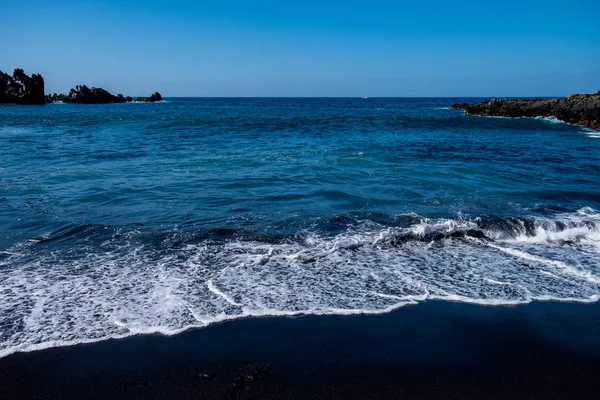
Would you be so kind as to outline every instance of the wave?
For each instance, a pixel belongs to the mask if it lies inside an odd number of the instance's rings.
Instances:
[[[151,102],[152,101],[137,101],[135,100],[124,103],[121,104],[143,104],[162,103],[167,103],[170,101],[162,99],[164,100],[155,101]]]
[[[565,124],[567,124],[567,122],[561,120],[554,116],[549,116],[545,117],[542,116],[538,117],[534,117],[534,119],[540,120],[552,123]]]
[[[575,212],[556,213],[550,217],[513,218],[486,216],[476,218],[432,219],[413,214],[393,215],[354,213],[314,221],[291,235],[263,235],[242,230],[220,229],[204,232],[168,232],[154,233],[140,229],[108,229],[92,226],[69,226],[44,236],[14,245],[0,256],[0,357],[14,353],[149,333],[173,334],[233,319],[261,316],[382,313],[430,299],[474,303],[493,306],[519,304],[535,301],[563,301],[594,302],[600,299],[600,212],[590,208],[583,208]]]
[[[600,138],[600,131],[591,129],[589,128],[584,128],[584,130],[586,133],[588,137],[595,138]]]
[[[600,137],[600,135],[594,135],[596,134],[600,134],[600,131],[585,127],[581,125],[566,122],[560,119],[555,116],[548,116],[526,117],[517,117],[495,116],[488,116],[468,115],[474,117],[479,117],[487,119],[515,120],[535,120],[542,121],[554,124],[564,125],[578,128],[586,132],[592,133],[588,136],[595,137]],[[467,115],[467,114],[463,112],[463,115]]]

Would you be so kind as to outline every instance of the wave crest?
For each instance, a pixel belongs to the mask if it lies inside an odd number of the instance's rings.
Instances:
[[[558,214],[551,218],[506,218],[492,217],[445,219],[429,219],[413,214],[368,219],[361,215],[340,216],[318,223],[291,236],[271,237],[231,231],[221,234],[199,233],[182,237],[181,233],[162,234],[151,241],[143,230],[114,230],[104,237],[106,230],[93,227],[67,227],[38,240],[23,242],[8,249],[0,259],[0,313],[2,324],[0,331],[0,357],[15,352],[148,333],[175,334],[183,330],[241,317],[271,315],[378,313],[429,299],[469,302],[491,305],[527,303],[534,300],[597,301],[600,294],[600,213],[585,207],[577,212]]]

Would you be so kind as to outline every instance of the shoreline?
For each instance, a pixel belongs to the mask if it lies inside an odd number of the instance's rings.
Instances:
[[[600,92],[593,94],[574,94],[564,98],[544,99],[539,98],[521,99],[498,99],[486,100],[476,103],[456,103],[451,106],[451,110],[464,110],[466,115],[509,117],[552,117],[563,122],[592,129],[600,129]]]
[[[454,303],[472,305],[483,307],[519,307],[537,303],[600,304],[600,294],[592,296],[586,300],[574,298],[555,299],[551,298],[542,298],[532,299],[527,302],[512,302],[504,301],[484,303],[466,298],[455,297],[451,298],[433,297],[425,299],[414,299],[380,310],[373,311],[357,310],[341,310],[337,312],[326,312],[318,313],[305,311],[291,312],[282,311],[270,314],[261,314],[235,315],[215,321],[203,326],[197,325],[188,325],[168,333],[158,329],[153,331],[130,333],[116,336],[75,340],[71,341],[53,341],[21,346],[0,350],[0,361],[15,354],[26,353],[36,353],[61,348],[90,345],[103,342],[118,341],[145,336],[174,337],[185,334],[191,331],[209,329],[215,326],[250,319],[267,319],[315,317],[346,317],[369,316],[378,316],[393,313],[406,307],[413,307],[430,303]]]
[[[555,116],[551,115],[547,116],[517,116],[515,117],[511,116],[489,115],[471,114],[463,110],[463,116],[485,118],[498,119],[517,120],[521,119],[543,121],[549,123],[566,125],[572,127],[578,128],[584,131],[591,132],[600,132],[600,127],[598,128],[589,127],[585,125],[569,122],[560,119]]]
[[[492,306],[433,300],[400,308],[385,314],[374,314],[244,318],[186,331],[173,336],[141,335],[23,353],[15,353],[0,359],[0,393],[12,399],[63,398],[208,398],[212,399],[251,398],[269,399],[289,398],[455,398],[595,398],[600,386],[594,379],[600,371],[600,303],[539,302],[510,306]]]

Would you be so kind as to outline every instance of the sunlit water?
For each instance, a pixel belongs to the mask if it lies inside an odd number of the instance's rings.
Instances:
[[[598,301],[600,288],[600,134],[552,120],[468,117],[446,108],[451,104],[475,99],[173,99],[155,104],[0,106],[0,354],[151,332],[170,334],[233,318],[263,315],[380,313],[429,298],[496,305],[542,301]]]

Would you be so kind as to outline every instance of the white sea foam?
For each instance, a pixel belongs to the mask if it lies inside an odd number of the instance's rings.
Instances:
[[[553,116],[541,117],[543,116],[533,117],[516,117],[494,116],[480,116],[484,118],[507,119],[532,119],[544,121],[555,124],[563,124],[577,127],[581,129],[586,132],[589,137],[596,138],[600,138],[600,131],[575,124],[566,122],[557,118],[557,117]],[[464,112],[465,115],[478,116],[473,114],[468,114]]]
[[[155,102],[147,101],[141,101],[133,100],[129,102],[124,103],[127,104],[144,104],[161,103],[167,103],[170,101],[162,99],[164,100],[154,101]]]
[[[521,116],[521,117],[499,116],[493,115],[487,116],[480,116],[485,118],[504,119],[513,120],[518,119],[516,120],[525,119],[531,119],[548,122],[551,123],[561,124],[574,125],[561,120],[554,116],[547,116],[527,117]],[[477,115],[476,115],[468,114],[474,116],[479,116]]]
[[[303,231],[295,238],[274,243],[251,240],[207,241],[173,247],[167,237],[162,245],[143,244],[138,231],[121,232],[96,245],[82,241],[67,247],[45,247],[41,241],[26,241],[7,250],[0,260],[0,357],[13,353],[148,333],[175,334],[188,329],[243,317],[269,316],[383,313],[410,304],[433,299],[492,305],[520,304],[535,301],[598,301],[600,294],[600,213],[590,208],[583,208],[577,212],[529,222],[511,220],[511,228],[499,228],[479,220],[457,219],[430,220],[422,218],[410,226],[400,227],[383,226],[371,221],[363,221],[336,235],[324,235]],[[478,229],[487,237],[471,236],[467,232]]]
[[[561,120],[554,116],[549,116],[545,117],[542,116],[538,117],[534,117],[534,119],[536,119],[552,123],[565,124],[566,124],[566,122]]]
[[[587,136],[593,138],[600,138],[600,131],[596,130],[588,129],[584,129],[584,132],[585,130]]]

